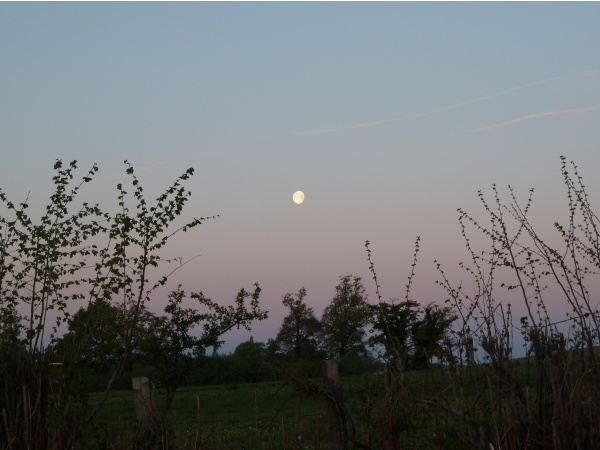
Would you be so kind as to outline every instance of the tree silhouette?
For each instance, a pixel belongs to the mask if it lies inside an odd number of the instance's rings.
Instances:
[[[445,338],[450,326],[457,318],[450,307],[441,307],[433,302],[423,308],[423,314],[420,319],[416,320],[412,329],[412,338],[415,349],[415,353],[413,357],[414,365],[430,364],[432,356],[436,356],[443,340]]]
[[[407,300],[399,303],[393,303],[382,302],[371,307],[373,312],[373,336],[369,339],[369,343],[374,346],[382,346],[384,350],[383,357],[391,367],[401,373],[405,369],[408,358],[411,352],[411,345],[410,338],[412,334],[412,330],[419,315],[420,310],[420,306],[415,300]]]
[[[288,315],[284,317],[283,321],[275,340],[280,349],[289,354],[293,354],[296,359],[302,358],[308,349],[314,350],[317,346],[318,335],[320,328],[320,323],[314,314],[313,308],[309,307],[303,302],[306,295],[306,290],[303,286],[296,294],[288,293],[283,296],[282,304],[289,309]]]
[[[368,303],[365,289],[360,277],[348,275],[340,277],[340,282],[336,288],[336,294],[329,305],[325,309],[321,322],[323,340],[330,356],[342,359],[346,354],[360,355],[366,353],[365,342],[365,328],[371,320],[372,313]]]

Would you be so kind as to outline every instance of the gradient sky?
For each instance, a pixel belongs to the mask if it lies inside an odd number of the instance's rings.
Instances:
[[[260,342],[274,336],[284,313],[280,296],[306,286],[308,303],[319,315],[332,298],[340,274],[362,275],[372,301],[375,297],[363,243],[370,239],[384,299],[403,296],[416,236],[422,237],[413,297],[421,302],[443,301],[433,261],[436,257],[459,280],[458,262],[467,258],[457,220],[457,207],[480,212],[476,191],[511,184],[524,199],[530,187],[536,188],[534,216],[544,228],[565,213],[559,154],[578,162],[593,201],[600,196],[600,58],[600,3],[4,3],[0,4],[0,187],[16,201],[29,197],[41,205],[49,187],[54,160],[79,160],[82,172],[97,162],[101,170],[97,180],[89,186],[87,197],[109,208],[116,204],[116,184],[124,180],[124,158],[132,162],[148,192],[156,195],[189,166],[196,168],[187,217],[221,215],[171,245],[168,256],[200,257],[173,276],[172,287],[202,291],[215,300],[230,304],[239,288],[260,282],[264,307],[272,312],[269,321],[256,325],[251,335]],[[307,201],[295,206],[291,197],[295,190],[304,190]],[[233,332],[228,349],[250,334]],[[159,311],[164,300],[156,297],[153,304]]]

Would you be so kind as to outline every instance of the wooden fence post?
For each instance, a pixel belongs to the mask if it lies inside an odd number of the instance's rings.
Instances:
[[[152,430],[153,422],[153,407],[151,391],[150,380],[146,377],[137,377],[132,379],[136,417],[138,436],[144,436]]]
[[[340,381],[337,361],[333,360],[325,360],[323,363],[323,377],[328,396],[326,397],[332,450],[348,450],[348,440],[346,424],[346,419],[343,406],[342,390]]]

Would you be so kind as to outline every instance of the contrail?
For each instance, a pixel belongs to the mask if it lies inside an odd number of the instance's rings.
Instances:
[[[209,151],[201,151],[203,152],[198,152],[191,155],[182,156],[156,162],[147,164],[138,168],[135,168],[135,172],[138,173],[152,170],[158,167],[175,162],[187,160],[214,153],[215,152]]]
[[[203,152],[198,152],[191,155],[183,156],[155,162],[146,164],[138,167],[134,166],[134,169],[136,174],[153,170],[157,168],[174,162],[192,159],[202,156],[212,154],[212,151],[201,151]],[[123,176],[125,172],[124,171],[120,173],[116,173],[96,178],[92,181],[104,181],[117,178]]]
[[[392,122],[398,122],[407,120],[419,117],[425,115],[429,114],[429,112],[422,113],[389,119],[360,123],[355,124],[341,127],[333,128],[322,129],[308,130],[297,132],[292,133],[292,135],[297,136],[305,136],[335,132],[346,131],[374,126]]]
[[[595,105],[593,106],[573,109],[569,109],[552,111],[530,114],[514,119],[509,120],[486,126],[472,130],[472,132],[477,132],[490,130],[503,127],[522,122],[536,119],[544,117],[567,114],[573,114],[587,112],[596,110],[600,109],[600,105]]]
[[[564,80],[588,77],[595,77],[600,75],[600,71],[590,71],[582,73],[555,77],[536,81],[515,87],[492,93],[476,98],[447,106],[394,118],[358,123],[340,127],[308,130],[291,133],[295,136],[306,136],[336,132],[347,131],[364,128],[395,122],[400,122],[444,112],[458,109],[485,101],[517,91],[540,85]]]

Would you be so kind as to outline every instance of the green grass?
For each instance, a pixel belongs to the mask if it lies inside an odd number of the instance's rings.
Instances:
[[[167,417],[173,448],[240,449],[315,449],[328,447],[329,434],[325,398],[321,396],[308,396],[283,382],[262,383],[179,388]],[[383,434],[392,423],[401,430],[403,446],[407,448],[427,447],[440,448],[462,448],[461,437],[457,435],[456,418],[439,409],[420,403],[417,399],[434,399],[440,395],[451,395],[447,369],[435,368],[429,370],[405,372],[405,385],[409,387],[391,412],[385,401],[384,376],[379,374],[342,377],[345,403],[356,424],[356,439],[364,441],[368,434],[374,449],[378,447],[377,434]],[[132,448],[136,428],[133,395],[131,390],[112,392],[97,416],[93,431],[82,448]],[[486,384],[490,368],[483,365],[470,376],[465,372],[463,388],[467,397],[474,398],[478,396],[476,385]],[[165,401],[165,391],[158,390],[153,393],[154,406],[160,411]],[[518,379],[525,379],[527,364],[519,364],[516,368]],[[89,393],[89,405],[99,399],[100,393]],[[321,380],[311,380],[315,385],[322,386]],[[478,397],[486,401],[487,397]]]
[[[325,400],[323,396],[310,396],[296,390],[290,385],[283,382],[263,383],[179,388],[167,418],[177,448],[240,449],[310,449],[327,448],[329,435]],[[97,448],[105,448],[113,445],[118,448],[131,448],[136,427],[133,394],[131,390],[112,392],[97,416],[93,432],[83,448],[92,448],[91,439]],[[384,378],[382,374],[341,377],[347,409],[355,419],[357,438],[363,440],[366,432],[364,424],[365,406],[370,400],[384,398]],[[443,378],[441,371],[440,370],[407,372],[406,380],[412,387],[413,395],[418,396],[440,388]],[[405,435],[409,442],[419,440],[430,424],[420,423],[411,411],[406,411],[406,419],[400,419],[406,428]],[[154,405],[158,411],[164,404],[165,392],[157,389],[153,394]],[[92,404],[100,397],[100,393],[89,393],[88,404]],[[310,380],[317,385],[322,386],[321,379]]]
[[[178,389],[171,409],[167,415],[170,420],[177,423],[195,423],[199,420],[208,423],[235,420],[254,420],[258,417],[275,417],[283,415],[289,416],[301,412],[313,414],[322,410],[321,406],[322,401],[308,398],[301,399],[298,394],[291,387],[280,382],[196,387],[187,387]],[[126,421],[134,421],[135,417],[132,391],[113,391],[96,418],[98,422],[109,422],[117,418]],[[153,394],[154,405],[160,410],[164,404],[165,394],[163,390],[156,390]],[[100,393],[90,393],[88,397],[90,404],[100,398]]]
[[[325,404],[322,398],[303,398],[289,386],[280,382],[248,384],[180,388],[176,393],[175,400],[166,418],[180,446],[191,440],[199,433],[202,440],[214,442],[206,444],[208,448],[284,448],[291,448],[303,444],[302,448],[317,448],[326,426]],[[135,415],[132,391],[114,391],[96,416],[94,438],[98,446],[103,447],[107,435],[119,435],[123,440],[132,438],[135,427]],[[153,393],[154,406],[159,410],[164,404],[164,391],[158,390]],[[90,405],[100,397],[100,393],[91,393],[88,398]]]

